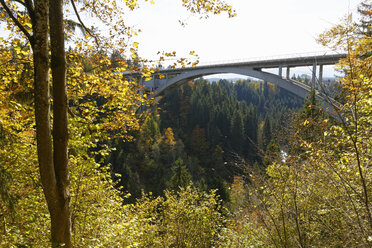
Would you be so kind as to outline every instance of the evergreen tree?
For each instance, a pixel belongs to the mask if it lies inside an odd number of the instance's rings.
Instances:
[[[266,100],[267,98],[268,100],[269,95],[269,91],[268,82],[266,81],[264,81],[263,90],[263,94]]]
[[[201,159],[205,161],[208,157],[209,147],[209,143],[206,138],[205,131],[205,129],[201,128],[197,125],[193,130],[190,137],[190,142],[189,144],[190,150],[192,154],[198,156],[200,160]]]
[[[145,152],[150,152],[152,146],[159,138],[161,136],[158,124],[154,117],[150,116],[148,116],[143,124],[140,134],[138,139],[140,140],[136,143],[138,143],[140,149],[145,149],[144,153]]]
[[[245,136],[244,126],[242,114],[240,111],[235,111],[231,121],[231,131],[230,131],[232,146],[236,151],[241,152],[243,149],[244,140]]]
[[[266,116],[264,122],[262,130],[262,147],[266,152],[266,149],[270,142],[272,138],[272,133],[270,117]]]
[[[168,184],[168,186],[171,190],[178,191],[181,189],[179,188],[185,188],[190,185],[192,177],[189,171],[181,158],[178,158],[175,162],[173,167],[172,168],[173,175],[170,180]]]

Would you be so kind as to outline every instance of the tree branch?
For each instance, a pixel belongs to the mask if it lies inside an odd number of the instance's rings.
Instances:
[[[75,13],[77,17],[79,22],[83,28],[88,34],[94,38],[97,45],[98,46],[99,46],[99,42],[97,37],[93,34],[92,34],[91,30],[86,27],[81,18],[77,10],[74,0],[71,0],[71,3]]]
[[[18,20],[13,14],[11,10],[9,9],[4,0],[0,0],[0,2],[1,4],[15,24],[24,34],[27,38],[31,44],[33,44],[33,40],[31,35],[30,34],[26,29]]]

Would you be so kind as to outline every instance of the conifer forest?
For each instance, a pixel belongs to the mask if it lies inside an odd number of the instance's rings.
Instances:
[[[248,247],[304,248],[309,247],[372,247],[372,171],[372,1],[361,0],[355,13],[346,16],[327,30],[319,30],[318,43],[339,54],[346,54],[335,66],[338,76],[335,81],[313,85],[310,76],[296,73],[290,79],[311,89],[304,99],[270,82],[248,77],[214,79],[203,77],[187,80],[159,95],[143,86],[168,62],[168,69],[197,66],[201,58],[192,50],[187,58],[176,58],[176,52],[163,52],[156,63],[139,56],[139,44],[134,37],[141,31],[126,24],[126,15],[142,6],[155,5],[157,1],[117,0],[0,0],[0,135],[0,247],[18,248],[35,247],[175,247],[179,248]],[[173,0],[182,6],[184,11],[203,20],[221,14],[228,20],[236,18],[240,10],[234,8],[234,1],[216,0]],[[318,96],[320,92],[328,100],[332,110],[325,110]],[[186,31],[188,18],[179,23]]]

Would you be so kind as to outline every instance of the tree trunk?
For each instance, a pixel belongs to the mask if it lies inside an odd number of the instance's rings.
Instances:
[[[52,233],[52,243],[57,246],[62,243],[66,248],[71,247],[71,225],[70,202],[68,166],[68,156],[67,152],[68,140],[67,100],[66,81],[66,65],[64,41],[63,5],[63,0],[49,0],[49,18],[50,30],[51,52],[51,63],[53,94],[53,148],[54,168],[57,186],[57,194],[58,204],[51,214]]]
[[[71,231],[70,198],[69,191],[67,146],[68,142],[67,115],[67,98],[65,76],[66,66],[64,46],[63,17],[62,0],[35,0],[34,4],[35,8],[35,17],[33,23],[33,29],[32,46],[34,59],[35,107],[36,133],[38,157],[42,186],[47,203],[51,218],[51,240],[53,248],[62,246],[67,248],[72,247],[71,240]],[[50,28],[51,50],[52,54],[51,63],[53,82],[53,142],[51,133],[49,80],[48,77],[49,73],[48,40],[48,20],[50,23]]]
[[[56,190],[56,180],[53,162],[53,149],[51,133],[50,112],[50,98],[48,73],[49,69],[48,56],[48,0],[39,0],[34,2],[35,6],[35,18],[33,22],[33,31],[34,31],[32,43],[34,62],[34,86],[35,112],[36,130],[37,148],[38,158],[41,180],[49,211],[51,215],[58,204],[58,200],[54,197]]]

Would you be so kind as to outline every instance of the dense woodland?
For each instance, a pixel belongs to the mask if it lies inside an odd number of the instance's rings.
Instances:
[[[132,34],[124,24],[123,14],[136,8],[138,1],[125,1],[125,6],[118,6],[114,0],[77,2],[80,12],[73,1],[68,3],[58,0],[0,0],[0,22],[4,23],[10,34],[6,39],[0,37],[0,164],[0,247],[273,247],[372,247],[371,183],[372,139],[372,73],[371,4],[368,0],[360,2],[358,18],[346,17],[341,23],[319,35],[318,42],[338,52],[347,52],[347,57],[339,61],[337,69],[345,75],[337,81],[338,92],[332,95],[339,101],[333,107],[332,117],[321,109],[313,90],[304,101],[270,83],[245,80],[231,82],[224,80],[212,83],[202,79],[187,83],[163,96],[157,105],[135,79],[128,80],[120,73],[127,70],[142,74],[144,79],[150,78],[155,66],[141,67],[137,52],[138,43],[127,44]],[[231,6],[220,0],[180,0],[189,12],[206,17],[224,12],[232,18],[236,14]],[[78,14],[82,17],[95,15],[116,39],[107,39],[96,29],[88,29]],[[63,8],[66,4],[79,18],[79,22],[71,21]],[[64,49],[65,41],[74,43],[74,48]],[[75,32],[75,28],[83,28],[85,37]]]
[[[221,80],[215,83],[211,83],[206,80],[200,79],[194,82],[187,83],[165,95],[157,106],[145,120],[139,132],[135,135],[136,141],[131,143],[121,141],[117,139],[114,145],[117,151],[112,152],[109,159],[114,173],[121,174],[122,178],[120,185],[134,197],[140,197],[142,189],[155,195],[163,195],[164,189],[176,189],[187,186],[191,181],[201,189],[218,189],[217,193],[225,200],[229,200],[228,186],[232,183],[234,176],[242,175],[246,166],[264,169],[267,164],[265,157],[266,149],[271,154],[274,146],[278,153],[280,148],[285,149],[284,129],[293,115],[303,104],[303,100],[290,93],[280,89],[271,83],[242,80],[235,82]],[[174,181],[177,176],[179,181]]]

